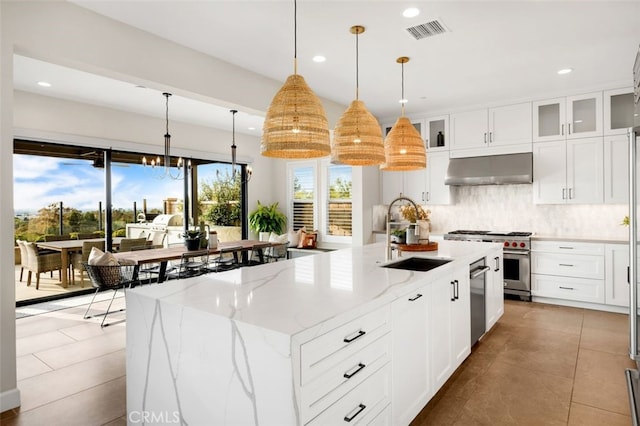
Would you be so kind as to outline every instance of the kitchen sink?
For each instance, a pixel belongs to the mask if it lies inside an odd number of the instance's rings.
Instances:
[[[430,258],[411,257],[406,259],[384,265],[381,266],[389,268],[417,271],[429,271],[452,261],[448,259]]]

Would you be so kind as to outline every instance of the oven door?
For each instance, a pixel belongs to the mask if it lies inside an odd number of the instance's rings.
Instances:
[[[524,252],[518,251],[504,250],[503,252],[504,264],[503,269],[505,293],[509,294],[524,295],[530,295],[530,257],[528,251]]]

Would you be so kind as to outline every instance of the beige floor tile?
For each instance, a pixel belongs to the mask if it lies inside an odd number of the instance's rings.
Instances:
[[[20,337],[16,339],[16,352],[17,356],[20,356],[70,344],[75,342],[76,340],[62,333],[58,330],[31,335],[24,337]]]
[[[78,426],[97,426],[107,424],[124,425],[121,419],[126,415],[126,381],[124,376],[91,388],[65,397],[28,411],[22,410],[19,416],[8,420],[3,426],[30,426],[53,425]]]
[[[497,353],[501,352],[512,337],[517,334],[517,329],[510,327],[503,322],[498,322],[477,344],[474,348],[474,352],[483,353]]]
[[[67,327],[71,327],[82,323],[83,321],[82,317],[77,315],[73,316],[61,314],[55,317],[52,313],[45,315],[40,315],[16,319],[16,335],[17,339],[41,334],[43,333],[56,331]]]
[[[412,426],[450,425],[454,424],[462,413],[460,408],[465,401],[464,399],[454,397],[448,394],[444,394],[435,404],[430,403],[425,408],[410,424]]]
[[[121,350],[98,358],[74,364],[70,366],[19,381],[18,386],[21,392],[21,411],[24,412],[104,383],[108,382],[125,375],[125,351]]]
[[[568,426],[600,426],[604,425],[611,426],[627,426],[631,424],[631,418],[627,416],[576,403],[572,403],[571,406],[569,421]]]
[[[77,341],[80,341],[100,336],[111,333],[118,332],[126,327],[126,323],[121,323],[106,327],[96,326],[95,321],[85,321],[87,322],[70,327],[60,329],[59,332]]]
[[[32,354],[27,354],[16,358],[17,368],[17,379],[18,381],[44,373],[54,370],[42,361]]]
[[[68,366],[84,361],[89,360],[117,351],[125,349],[126,339],[126,330],[122,327],[116,332],[106,333],[98,336],[58,347],[35,353],[35,355],[48,365],[55,369],[59,369]],[[92,326],[100,328],[97,324]]]
[[[629,329],[629,320],[627,314],[623,314],[600,311],[592,310],[585,310],[584,317],[584,327],[596,329],[627,333]]]
[[[544,330],[548,330],[579,335],[581,331],[583,320],[583,310],[572,308],[558,307],[551,305],[544,307],[533,309],[526,313],[520,321],[514,322],[510,325],[516,327],[524,327]]]
[[[582,404],[625,415],[629,415],[629,406],[624,372],[625,368],[635,368],[635,363],[630,360],[628,356],[584,349],[580,349],[578,356],[573,396],[572,401]]]
[[[580,348],[589,349],[623,355],[629,354],[629,335],[626,330],[611,330],[596,328],[591,328],[583,327],[580,343]]]
[[[546,329],[532,328],[526,333],[515,333],[504,346],[502,351],[497,354],[496,360],[526,369],[573,379],[577,359],[578,349],[580,339],[578,335],[564,333]]]
[[[464,411],[458,419],[458,424],[515,425],[535,424],[542,425],[566,425],[569,412],[572,384],[570,379],[523,369],[519,366],[513,365],[496,360],[478,380],[477,386],[474,392],[463,406],[456,409]]]
[[[102,426],[126,426],[127,424],[127,420],[126,416],[124,416],[119,418],[105,424]]]

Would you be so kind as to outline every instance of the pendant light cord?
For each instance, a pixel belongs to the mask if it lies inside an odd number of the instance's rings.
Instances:
[[[402,116],[404,116],[405,112],[405,105],[404,86],[404,62],[402,62],[401,65],[401,98],[402,102],[401,107]]]
[[[298,1],[294,0],[294,74],[297,74],[297,2]]]
[[[360,99],[359,98],[359,46],[358,42],[359,36],[359,32],[356,32],[356,100]]]

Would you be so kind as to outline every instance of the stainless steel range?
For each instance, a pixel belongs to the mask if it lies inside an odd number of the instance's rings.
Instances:
[[[502,232],[467,230],[456,230],[444,235],[444,240],[473,241],[503,243],[503,248],[504,268],[503,272],[504,278],[504,293],[519,296],[522,300],[531,301],[531,293],[530,260],[531,232]]]

